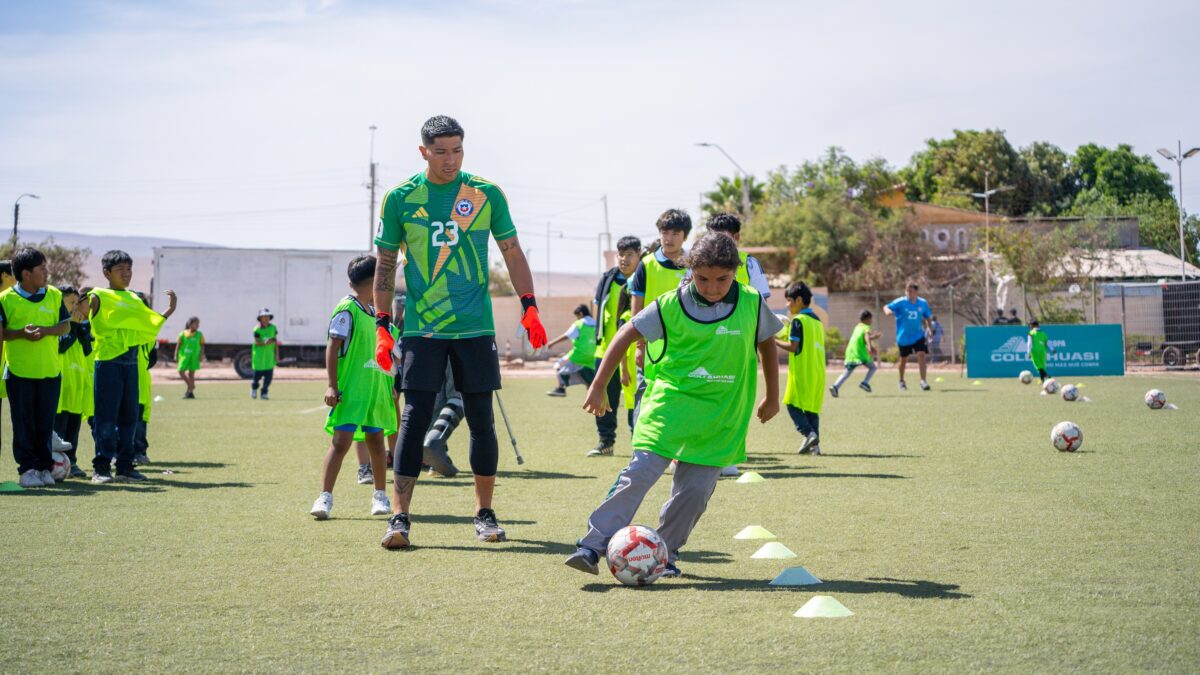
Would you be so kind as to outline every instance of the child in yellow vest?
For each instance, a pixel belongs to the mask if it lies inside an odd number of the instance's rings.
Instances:
[[[733,281],[740,263],[736,244],[724,234],[709,233],[699,240],[686,259],[694,277],[687,286],[662,294],[619,330],[588,393],[584,409],[599,416],[609,409],[605,383],[614,373],[628,347],[640,339],[663,342],[664,350],[646,357],[657,357],[657,377],[642,401],[634,432],[632,461],[620,473],[606,500],[592,512],[577,551],[564,562],[575,569],[597,575],[599,558],[616,532],[629,525],[646,495],[674,459],[679,461],[672,479],[671,495],[661,510],[658,532],[669,549],[665,577],[678,577],[677,555],[705,510],[723,467],[745,460],[745,440],[752,415],[765,423],[779,411],[778,372],[773,334],[782,326],[754,288]],[[759,362],[767,388],[765,397],[755,406]]]
[[[7,290],[15,285],[16,281],[12,274],[12,268],[11,261],[3,259],[0,263],[0,293]],[[6,356],[3,343],[2,335],[0,335],[0,404],[7,397],[6,388],[6,383],[2,376],[5,369],[6,361]],[[2,404],[0,406],[0,413],[2,413]]]
[[[195,379],[196,373],[201,367],[205,345],[203,334],[199,331],[200,321],[198,317],[191,317],[186,322],[184,331],[179,334],[175,351],[175,357],[178,371],[186,386],[184,399],[195,399]]]
[[[168,309],[160,314],[151,309],[137,293],[127,290],[132,278],[132,258],[124,251],[114,250],[106,253],[101,260],[102,271],[109,284],[109,288],[96,288],[88,295],[92,330],[95,340],[95,390],[94,431],[96,455],[93,461],[93,482],[102,484],[114,481],[141,482],[146,478],[134,469],[134,441],[139,415],[139,353],[142,345],[155,342],[163,324],[175,311],[177,298],[173,290],[165,291],[170,303]],[[111,473],[114,460],[116,465],[116,477]]]
[[[61,384],[61,360],[58,353],[57,338],[68,331],[70,315],[62,301],[62,292],[48,284],[47,260],[39,250],[24,247],[14,254],[11,267],[18,284],[0,294],[0,323],[7,349],[7,361],[3,375],[6,381],[13,427],[13,451],[21,487],[31,488],[55,485],[52,475],[53,462],[50,447]]]
[[[73,286],[61,286],[60,290],[67,310],[73,314],[69,331],[59,338],[58,348],[62,364],[62,382],[55,420],[55,433],[71,447],[66,453],[71,461],[70,478],[83,478],[87,476],[77,464],[80,430],[84,419],[91,416],[94,405],[93,379],[89,357],[93,347],[89,324],[74,313],[80,299],[80,293]]]
[[[824,330],[820,320],[811,308],[812,290],[802,282],[789,285],[785,292],[790,312],[793,316],[788,340],[777,339],[778,346],[789,353],[788,379],[783,401],[790,416],[798,431],[805,437],[798,454],[821,454],[819,443],[819,415],[822,408],[825,386],[825,369]]]

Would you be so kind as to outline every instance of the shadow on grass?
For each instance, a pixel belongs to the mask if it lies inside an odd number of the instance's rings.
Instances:
[[[869,578],[865,580],[828,580],[816,585],[802,586],[770,586],[768,582],[760,579],[732,579],[717,577],[690,576],[686,574],[679,581],[667,580],[637,590],[664,592],[677,590],[772,592],[839,593],[853,593],[864,594],[887,593],[915,599],[960,599],[973,597],[968,594],[957,592],[958,584],[946,584],[924,580],[905,580],[885,578]],[[586,592],[601,593],[625,588],[617,583],[590,583],[580,588]]]
[[[155,461],[142,467],[148,470],[161,470],[181,468],[225,468],[232,465],[222,462],[188,461],[179,462],[169,461]]]
[[[481,543],[476,546],[452,546],[414,545],[402,550],[409,551],[432,550],[478,552],[482,551],[494,553],[556,555],[566,556],[574,552],[576,548],[574,544],[547,541],[518,539],[510,538],[507,542],[495,544],[487,544]],[[506,523],[520,521],[505,521]]]
[[[922,455],[900,454],[881,454],[859,453],[823,453],[820,457],[827,458],[851,458],[874,459],[911,458],[919,458],[923,457]]]
[[[759,473],[765,478],[858,478],[881,479],[909,479],[909,477],[897,474],[883,473],[851,473],[829,472],[808,472],[786,471],[767,471]]]
[[[502,478],[539,479],[593,479],[597,476],[587,475],[579,475],[557,472],[522,470],[502,470],[497,472],[497,477]]]
[[[163,484],[139,484],[121,483],[95,484],[83,481],[74,483],[59,483],[51,487],[26,489],[22,491],[6,492],[0,492],[0,497],[19,497],[92,496],[98,493],[114,491],[123,492],[158,493],[167,491]]]

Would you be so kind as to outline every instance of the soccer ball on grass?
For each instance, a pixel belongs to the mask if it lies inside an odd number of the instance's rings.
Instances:
[[[1033,376],[1032,372],[1028,370],[1023,370],[1019,375],[1019,379],[1022,384],[1029,384],[1032,382]]]
[[[1051,396],[1059,391],[1059,385],[1054,378],[1049,378],[1042,384],[1042,391]]]
[[[1061,394],[1062,398],[1066,401],[1071,402],[1078,400],[1079,394],[1077,387],[1071,384],[1067,384],[1062,387]]]
[[[1075,452],[1081,447],[1083,439],[1081,430],[1075,423],[1068,421],[1063,421],[1054,426],[1051,433],[1050,439],[1053,446],[1058,450],[1062,452]]]
[[[669,558],[667,546],[657,532],[650,528],[638,525],[631,525],[620,530],[609,540],[606,556],[610,571],[619,582],[628,586],[644,586],[654,583],[663,573]]]
[[[1145,393],[1144,402],[1150,409],[1155,410],[1162,409],[1166,403],[1166,397],[1163,391],[1156,389],[1152,389]]]
[[[53,465],[51,471],[52,478],[56,481],[61,481],[66,479],[70,473],[71,463],[66,454],[58,451],[52,452]]]

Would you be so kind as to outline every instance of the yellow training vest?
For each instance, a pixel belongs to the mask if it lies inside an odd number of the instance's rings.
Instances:
[[[36,341],[17,339],[4,341],[8,371],[21,378],[34,379],[54,378],[60,375],[62,362],[58,352],[58,337],[48,336]],[[14,286],[0,294],[0,304],[3,308],[7,329],[20,330],[27,326],[52,327],[60,323],[62,296],[58,289],[48,285],[45,289],[45,297],[39,302],[33,302],[20,295]]]

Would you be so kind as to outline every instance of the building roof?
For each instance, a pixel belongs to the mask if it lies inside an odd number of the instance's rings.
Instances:
[[[1153,279],[1164,278],[1168,279],[1180,277],[1181,271],[1181,260],[1177,257],[1155,249],[1141,248],[1139,249],[1118,249],[1105,251],[1103,255],[1090,265],[1084,276],[1094,279],[1128,279],[1149,278]],[[1200,268],[1184,262],[1187,276],[1200,279]]]

